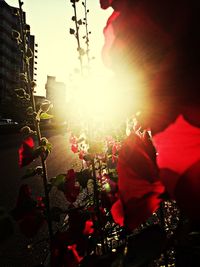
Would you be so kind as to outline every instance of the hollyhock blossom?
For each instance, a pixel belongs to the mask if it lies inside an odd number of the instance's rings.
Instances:
[[[41,204],[37,205],[39,204],[32,198],[31,188],[27,185],[25,184],[20,187],[20,188],[16,206],[12,211],[11,213],[13,217],[18,223],[21,233],[23,233],[26,237],[31,238],[35,236],[45,221],[44,214],[43,215],[44,207],[45,206],[41,206]]]
[[[200,201],[200,181],[199,177],[200,169],[200,129],[192,125],[181,115],[180,115],[173,124],[169,125],[165,130],[159,133],[154,136],[154,143],[157,149],[158,153],[158,164],[160,168],[160,178],[165,185],[168,192],[171,198],[176,200],[179,206],[183,212],[187,214],[190,218],[195,219],[200,219],[200,214],[196,210],[196,206]]]
[[[69,141],[71,145],[71,149],[73,153],[77,153],[78,151],[78,139],[75,135],[71,134],[70,139]]]
[[[100,0],[100,4],[102,9],[106,9],[110,6],[113,1],[114,0]]]
[[[54,239],[52,243],[51,264],[52,267],[59,267],[66,266],[75,267],[79,266],[80,261],[83,259],[88,248],[88,235],[92,234],[94,231],[93,227],[93,223],[89,217],[87,212],[85,213],[77,209],[69,211],[69,227],[67,231],[63,232],[57,232]]]
[[[164,191],[164,186],[159,180],[159,172],[157,167],[152,143],[150,141],[147,133],[141,134],[140,135],[132,132],[124,142],[120,151],[117,165],[118,177],[119,199],[113,206],[111,210],[114,220],[121,225],[126,225],[130,229],[134,229],[147,220],[159,206],[162,200],[161,195]]]
[[[140,122],[145,130],[148,126],[152,129],[153,138],[158,154],[158,165],[160,169],[160,179],[164,184],[171,198],[176,199],[183,212],[193,219],[198,219],[199,216],[193,207],[200,204],[199,196],[200,194],[198,178],[200,174],[199,165],[199,141],[200,121],[199,114],[200,110],[199,83],[199,65],[200,53],[198,48],[200,44],[198,23],[199,17],[199,9],[200,5],[198,1],[176,1],[170,0],[165,2],[142,0],[138,1],[130,0],[118,0],[117,2],[123,4],[116,9],[111,1],[104,2],[104,7],[113,6],[114,12],[108,20],[106,27],[104,28],[105,44],[103,48],[103,58],[106,65],[112,68],[123,85],[126,80],[130,80],[129,85],[132,91],[134,91],[132,99],[137,99],[139,103],[139,108],[141,112]],[[142,90],[135,90],[135,85],[132,79],[138,72],[140,74],[139,85],[143,84]],[[120,206],[123,207],[124,203]]]
[[[19,149],[18,151],[19,153],[19,164],[20,168],[25,166],[32,162],[35,159],[33,151],[34,146],[34,142],[32,137],[27,137],[22,143],[22,144]]]
[[[73,169],[69,169],[71,170],[68,170],[65,181],[63,186],[63,190],[66,198],[68,201],[72,203],[76,201],[78,194],[79,196],[80,191],[80,187],[76,182],[76,174]]]

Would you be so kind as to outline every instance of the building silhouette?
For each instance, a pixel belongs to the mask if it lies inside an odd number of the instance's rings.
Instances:
[[[48,99],[53,105],[52,111],[52,115],[54,115],[54,121],[57,122],[62,122],[66,121],[66,112],[67,108],[66,103],[66,85],[62,82],[60,82],[56,81],[56,77],[54,76],[47,76],[47,81],[45,86],[46,92],[46,99]]]
[[[24,72],[23,53],[14,35],[17,32],[21,33],[21,26],[19,12],[19,8],[8,5],[5,0],[0,0],[0,117],[10,117],[16,120],[23,120],[22,115],[20,112],[20,108],[26,104],[22,102],[20,107],[20,102],[15,93],[15,89],[22,88],[26,89],[26,85],[21,81],[20,74]],[[31,49],[33,56],[30,61],[30,79],[36,81],[35,77],[37,68],[36,66],[37,62],[34,58],[37,58],[37,50],[35,42],[35,37],[30,34],[30,26],[26,22],[26,14],[24,11],[22,21],[24,28],[26,32],[26,40],[25,40],[27,47]]]

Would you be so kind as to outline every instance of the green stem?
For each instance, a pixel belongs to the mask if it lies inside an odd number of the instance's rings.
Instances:
[[[36,113],[36,108],[35,101],[33,93],[33,89],[31,86],[30,68],[29,64],[26,59],[26,55],[27,49],[24,27],[24,19],[22,7],[22,2],[19,0],[20,21],[21,34],[23,49],[23,70],[27,75],[27,88],[30,96],[30,100],[34,113]],[[43,171],[42,178],[43,178],[43,182],[45,197],[45,203],[47,219],[50,242],[53,238],[52,221],[51,222],[50,213],[50,203],[48,189],[48,179],[46,162],[42,155],[40,157]],[[37,135],[38,144],[41,145],[41,133],[39,125],[39,123],[34,117],[34,123]]]
[[[87,0],[85,0],[84,7],[85,19],[85,23],[86,39],[86,48],[87,46],[86,52],[88,64],[88,70],[90,66],[89,48],[89,36],[88,27],[88,23],[87,12],[88,14],[87,9]]]
[[[77,20],[77,16],[76,3],[74,0],[72,6],[74,10],[75,23],[76,31],[76,36],[75,36],[77,41],[79,56],[80,66],[81,74],[83,74],[83,64],[82,59],[81,48],[80,41],[79,32],[79,28]]]

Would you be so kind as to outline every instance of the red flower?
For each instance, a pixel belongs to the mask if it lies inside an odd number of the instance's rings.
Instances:
[[[80,186],[78,185],[76,185],[76,175],[73,169],[70,169],[67,174],[66,177],[66,179],[64,185],[64,193],[67,200],[72,203],[76,201],[78,194],[79,196],[80,190]]]
[[[113,1],[114,0],[100,0],[100,4],[102,9],[106,9],[110,6]]]
[[[124,1],[116,0],[100,0],[100,4],[102,9],[106,9],[111,6],[115,9],[119,9],[123,6],[121,5],[124,5]]]
[[[93,234],[94,232],[94,225],[92,220],[87,220],[85,223],[85,227],[83,231],[83,234],[87,236]]]
[[[21,233],[22,233],[28,238],[33,238],[38,232],[40,228],[41,228],[45,221],[44,216],[42,211],[38,209],[35,209],[30,212],[26,214],[26,215],[23,219],[19,221],[19,226]]]
[[[71,145],[71,149],[73,153],[77,153],[78,151],[78,139],[75,135],[71,134],[70,139],[69,141]]]
[[[161,201],[160,196],[164,192],[164,187],[159,180],[158,169],[156,165],[154,152],[152,143],[150,141],[147,132],[140,136],[134,133],[131,133],[122,146],[119,156],[117,169],[119,178],[118,182],[119,192],[119,196],[120,200],[115,204],[112,210],[112,214],[116,222],[120,220],[121,224],[124,220],[125,225],[129,228],[132,229],[136,228],[140,224],[145,222],[159,206]],[[118,214],[114,211],[121,210],[122,206],[124,211],[120,213],[123,218],[119,218]]]
[[[52,257],[52,267],[60,267],[67,266],[74,267],[79,266],[79,262],[82,260],[86,253],[88,248],[88,240],[87,236],[93,233],[94,229],[93,228],[93,222],[88,218],[88,214],[76,209],[69,212],[69,226],[68,230],[64,232],[60,232],[56,233],[56,234],[51,247],[52,251],[51,255]]]
[[[20,187],[18,196],[16,206],[12,211],[12,214],[15,220],[18,220],[16,221],[23,219],[26,214],[27,214],[35,208],[37,204],[35,200],[34,201],[32,197],[31,188],[26,184],[24,184]]]
[[[71,147],[71,149],[73,153],[77,153],[78,151],[78,144],[72,144]]]
[[[72,144],[73,144],[77,143],[78,139],[75,135],[71,134],[69,142]]]
[[[196,207],[200,202],[200,178],[199,180],[200,172],[200,129],[194,126],[184,119],[182,115],[177,118],[175,122],[167,127],[164,131],[157,133],[154,137],[154,142],[158,152],[157,162],[160,169],[160,178],[165,186],[167,191],[172,199],[175,199],[182,211],[192,219],[200,219],[200,214],[197,212]]]
[[[25,166],[29,164],[35,159],[33,151],[34,146],[34,142],[32,137],[29,137],[25,139],[20,147],[18,151],[19,153],[19,164],[20,168]]]
[[[200,138],[199,107],[199,81],[197,56],[198,52],[199,35],[196,22],[198,18],[197,5],[189,4],[184,0],[180,6],[179,1],[157,1],[149,3],[149,1],[120,0],[116,1],[102,1],[103,9],[111,5],[116,9],[110,17],[104,30],[105,40],[103,51],[104,63],[113,69],[122,83],[129,80],[132,90],[135,86],[131,79],[139,73],[139,85],[145,86],[140,90],[134,93],[134,99],[138,98],[138,109],[142,110],[140,120],[143,128],[150,127],[155,135],[154,139],[158,155],[158,165],[160,169],[160,178],[171,198],[175,199],[183,211],[191,218],[198,219],[193,207],[199,203],[198,191],[199,183],[197,178],[199,174],[200,147],[199,142]],[[130,158],[127,163],[120,161],[118,166],[120,195],[123,207],[126,207],[125,214],[125,224],[130,217],[130,214],[126,217],[133,203],[139,202],[136,208],[143,204],[139,198],[142,194],[151,201],[155,198],[152,208],[157,201],[157,195],[154,184],[158,184],[158,191],[160,191],[159,181],[150,181],[148,177],[152,177],[150,161],[137,162],[137,156],[147,158],[140,151],[136,151],[136,158]],[[183,124],[182,114],[187,121],[196,126],[196,130]],[[132,194],[124,184],[129,184],[132,189]],[[149,176],[144,179],[145,170],[149,171]],[[114,7],[114,3],[123,4]],[[132,167],[132,163],[139,168]],[[179,21],[180,14],[183,19]],[[125,157],[122,152],[121,158]]]
[[[67,247],[69,251],[70,250],[71,250],[74,256],[76,262],[79,263],[80,263],[80,261],[84,258],[80,256],[79,255],[77,249],[77,245],[75,244],[71,245],[70,245]]]
[[[38,231],[42,225],[45,221],[43,213],[43,208],[38,206],[36,201],[32,198],[31,194],[31,190],[29,186],[25,184],[20,188],[16,206],[11,212],[14,219],[18,222],[20,230],[26,237],[31,238],[36,235]]]
[[[122,203],[120,199],[119,199],[112,205],[111,212],[111,213],[116,223],[120,225],[120,226],[124,226],[124,209]]]

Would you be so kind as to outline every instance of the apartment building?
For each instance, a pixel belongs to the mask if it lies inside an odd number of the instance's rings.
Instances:
[[[0,0],[0,117],[9,117],[7,116],[16,117],[13,119],[17,119],[16,108],[16,104],[19,108],[20,103],[16,98],[15,89],[18,88],[24,87],[20,79],[20,73],[24,72],[23,54],[16,39],[13,35],[13,31],[21,33],[22,26],[21,28],[22,23],[20,23],[19,8],[8,5],[5,0]],[[30,26],[26,22],[26,14],[24,11],[22,20],[24,27],[26,31],[26,36],[25,41],[27,45],[31,50],[33,52],[33,56],[30,62],[30,73],[31,79],[36,81],[35,77],[37,69],[35,65],[37,62],[35,58],[37,58],[37,48],[35,48],[35,36],[30,34]]]

